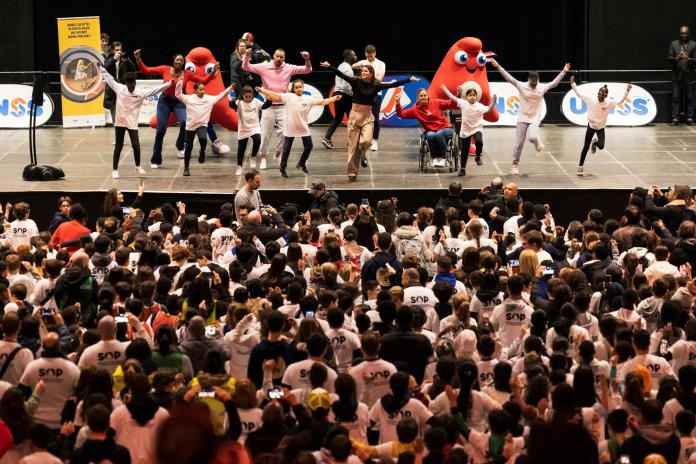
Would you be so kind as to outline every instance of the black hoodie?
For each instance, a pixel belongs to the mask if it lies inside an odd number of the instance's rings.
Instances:
[[[104,440],[87,440],[82,447],[75,450],[70,460],[71,464],[86,464],[96,462],[108,461],[114,464],[131,464],[130,454],[127,448],[116,444],[112,438],[108,438]]]

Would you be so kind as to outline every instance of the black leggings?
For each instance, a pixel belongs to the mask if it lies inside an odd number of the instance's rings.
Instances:
[[[261,134],[254,134],[249,137],[242,139],[238,140],[237,161],[238,166],[242,166],[244,161],[244,156],[247,146],[249,139],[252,139],[252,150],[251,157],[256,158],[260,146],[261,140]]]
[[[475,151],[477,159],[481,156],[483,143],[482,138],[482,132],[478,131],[471,136],[464,138],[459,138],[460,162],[460,169],[464,169],[467,163],[469,155],[470,140],[473,137],[475,145],[476,151]]]
[[[136,168],[140,166],[140,147],[138,131],[137,129],[128,129],[125,127],[115,126],[116,138],[113,156],[113,170],[118,170],[120,156],[123,146],[126,131],[128,132],[133,150],[135,163]]]
[[[596,147],[600,150],[604,148],[605,142],[605,132],[604,128],[597,130],[590,128],[588,124],[586,131],[584,144],[581,152],[581,156],[579,165],[582,166],[584,165],[585,159],[592,142],[592,140],[595,134],[597,135],[597,140]]]
[[[378,140],[380,131],[379,118],[382,101],[382,97],[378,95],[374,98],[372,108],[372,113],[374,117],[373,138],[374,142]]]
[[[352,96],[344,94],[341,92],[336,92],[335,95],[341,95],[342,98],[334,103],[335,115],[326,133],[324,138],[330,141],[334,133],[337,128],[343,120],[344,116],[349,116],[352,106]]]
[[[298,162],[298,166],[305,166],[308,159],[313,148],[313,143],[311,135],[307,136],[300,137],[303,143],[303,150],[300,158]],[[287,166],[287,162],[289,157],[293,142],[295,137],[285,137],[283,149],[280,164],[280,169],[285,169]]]
[[[204,161],[204,156],[205,150],[207,143],[207,126],[202,126],[193,131],[186,130],[185,135],[185,157],[184,162],[185,168],[189,167],[190,160],[194,141],[194,137],[197,137],[200,145],[200,156],[199,160],[202,158]]]

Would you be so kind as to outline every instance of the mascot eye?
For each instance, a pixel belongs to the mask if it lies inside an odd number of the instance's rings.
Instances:
[[[191,62],[186,62],[184,69],[191,72],[195,72],[196,68],[194,64]]]
[[[468,58],[468,56],[466,52],[462,51],[459,51],[455,53],[454,57],[454,61],[459,64],[463,65],[467,62]]]
[[[205,67],[205,73],[208,74],[212,73],[213,70],[215,66],[215,63],[208,63]]]
[[[477,56],[477,64],[482,67],[485,66],[486,62],[487,62],[487,58],[485,54],[481,52],[479,52],[479,54]]]

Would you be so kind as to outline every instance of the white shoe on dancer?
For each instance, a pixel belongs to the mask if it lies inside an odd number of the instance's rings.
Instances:
[[[512,175],[519,175],[519,170],[518,165],[514,164],[511,166],[510,173]]]
[[[263,157],[262,158],[260,164],[260,170],[266,170],[267,166],[266,160],[265,156]]]
[[[146,171],[140,166],[136,166],[135,168],[137,175],[142,176],[146,174]]]
[[[537,153],[537,154],[541,152],[545,147],[545,146],[542,142],[540,137],[538,137],[536,142],[535,145],[535,149]]]
[[[112,173],[112,177],[113,179],[117,179],[119,178],[119,174],[118,170],[113,170]]]

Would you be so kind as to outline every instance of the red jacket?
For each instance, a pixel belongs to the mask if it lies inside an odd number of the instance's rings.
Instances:
[[[57,249],[61,243],[72,240],[78,240],[82,235],[91,233],[91,231],[81,223],[71,219],[71,221],[63,223],[56,229],[51,239],[51,246]],[[80,248],[80,244],[66,248],[71,255]]]
[[[456,103],[450,100],[436,99],[431,98],[426,105],[423,106],[417,103],[409,108],[404,110],[398,102],[396,106],[396,112],[399,117],[403,119],[417,119],[425,131],[438,131],[452,126],[446,116],[443,114],[443,110],[458,108]]]

